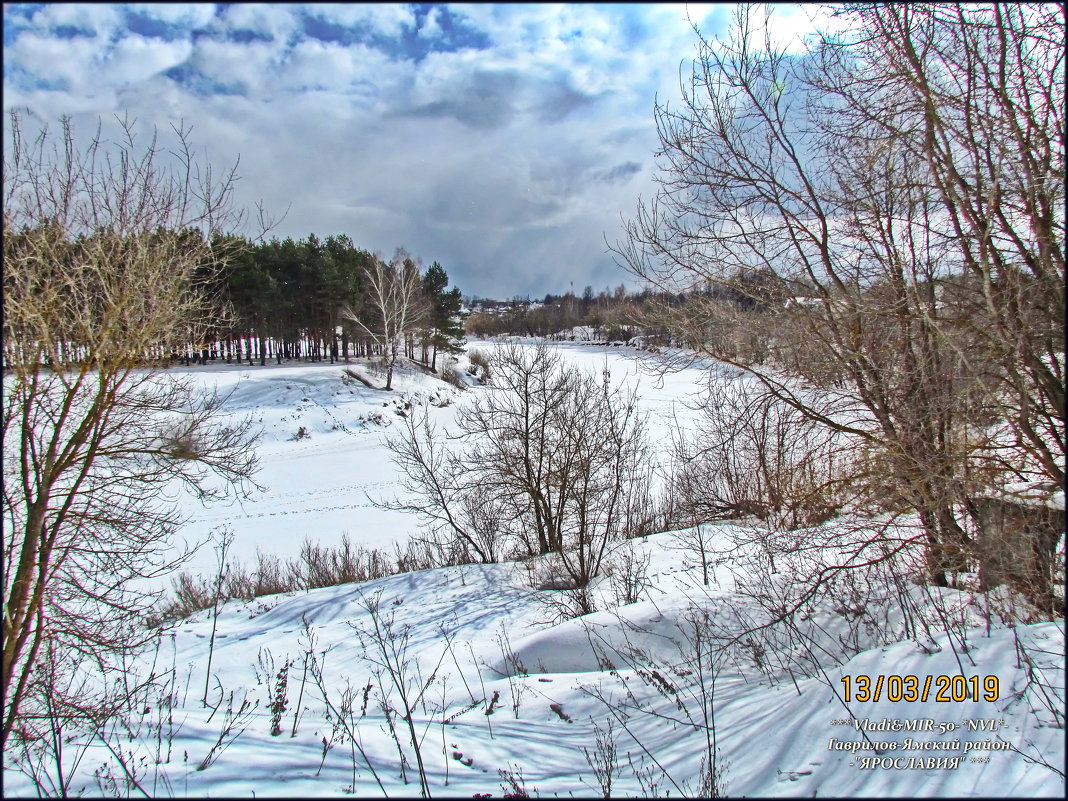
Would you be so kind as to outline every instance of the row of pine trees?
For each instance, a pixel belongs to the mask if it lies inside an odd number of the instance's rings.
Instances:
[[[212,251],[226,254],[222,267],[212,272],[215,290],[231,314],[217,328],[211,341],[187,344],[184,352],[170,354],[185,363],[204,363],[216,359],[265,365],[268,360],[345,361],[352,357],[372,357],[383,353],[381,337],[372,336],[382,314],[368,295],[368,276],[382,257],[357,247],[345,233],[320,239],[312,233],[306,239],[278,238],[255,243],[237,237],[217,238]],[[415,325],[404,333],[404,354],[436,371],[439,354],[459,352],[463,332],[461,289],[447,289],[450,280],[444,268],[436,261],[426,268],[400,248],[392,260],[406,271],[418,270],[421,290],[414,315]],[[364,325],[356,324],[351,315],[357,316]]]

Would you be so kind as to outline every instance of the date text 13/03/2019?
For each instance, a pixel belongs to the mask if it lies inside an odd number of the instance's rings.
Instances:
[[[999,696],[999,681],[997,676],[954,676],[878,675],[874,677],[861,675],[854,677],[845,675],[841,678],[844,688],[844,701],[877,702],[884,699],[891,702],[926,702],[930,699],[936,702],[997,701]]]

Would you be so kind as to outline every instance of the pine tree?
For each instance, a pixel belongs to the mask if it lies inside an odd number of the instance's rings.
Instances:
[[[462,352],[461,342],[464,332],[460,311],[462,303],[461,293],[458,287],[445,291],[449,281],[446,271],[436,260],[427,269],[423,277],[423,289],[431,308],[428,341],[432,348],[431,369],[436,371],[436,358],[439,350],[450,353]]]

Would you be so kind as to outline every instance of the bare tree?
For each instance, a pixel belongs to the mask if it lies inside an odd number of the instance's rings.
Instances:
[[[123,139],[109,143],[99,134],[81,149],[68,119],[57,134],[44,128],[32,142],[24,138],[20,117],[12,114],[4,156],[4,296],[3,513],[4,521],[3,744],[12,735],[35,738],[60,686],[36,669],[46,653],[61,655],[48,672],[92,670],[98,678],[57,702],[69,713],[64,720],[100,721],[110,675],[122,671],[122,661],[152,635],[143,623],[154,597],[139,580],[166,572],[173,562],[165,556],[179,518],[160,493],[165,486],[183,485],[203,499],[223,497],[247,486],[256,465],[249,422],[229,424],[219,417],[223,397],[203,393],[183,377],[164,373],[146,362],[147,354],[200,337],[219,321],[220,307],[205,288],[225,254],[213,251],[210,234],[241,222],[231,205],[234,171],[218,176],[194,158],[186,128],[173,129],[177,148],[168,155],[155,141],[140,145],[130,121],[119,121]]]
[[[674,470],[670,483],[678,522],[691,526],[716,520],[753,518],[782,531],[820,524],[838,511],[849,497],[845,487],[858,479],[853,438],[816,423],[768,391],[759,382],[742,380],[718,370],[708,371],[707,390],[699,409],[700,417],[690,432],[678,426],[674,438]],[[827,415],[835,415],[834,399],[812,397],[807,402]]]
[[[861,124],[883,148],[888,142],[921,169],[917,177],[936,212],[914,226],[939,259],[933,314],[922,308],[922,325],[935,332],[946,361],[957,362],[967,383],[955,393],[960,420],[950,433],[957,444],[961,494],[977,535],[972,545],[985,575],[994,577],[1005,557],[1051,577],[1056,535],[1047,530],[1063,531],[1063,503],[1058,522],[1049,523],[1044,504],[1064,483],[1064,289],[1064,83],[1065,17],[1059,6],[1024,4],[989,4],[969,10],[945,3],[911,9],[856,7],[856,33],[822,44],[816,86],[834,105],[848,108],[842,124]],[[1049,581],[1010,580],[1017,589],[1057,615]],[[1026,525],[1002,525],[1003,516],[984,513],[991,495],[1019,508],[1011,517],[1031,519]]]
[[[1051,5],[1018,3],[966,8],[951,4],[930,4],[913,9],[857,6],[858,31],[842,41],[827,40],[820,51],[819,89],[846,104],[853,119],[862,117],[882,141],[891,141],[925,167],[924,180],[937,200],[941,218],[922,227],[948,255],[959,278],[947,286],[946,301],[957,313],[936,321],[944,331],[951,326],[967,326],[969,338],[959,355],[976,369],[989,371],[993,380],[983,385],[985,397],[1014,435],[1013,445],[1024,452],[1051,486],[1064,482],[1064,150],[1064,9]]]
[[[398,250],[393,259],[387,264],[377,257],[365,271],[366,287],[364,310],[358,313],[346,306],[341,316],[354,322],[369,335],[382,351],[387,371],[386,390],[391,390],[394,369],[403,347],[408,350],[407,341],[421,326],[427,315],[428,308],[423,296],[419,267],[402,250]]]
[[[463,459],[448,451],[441,441],[438,430],[431,425],[428,413],[424,409],[421,415],[414,411],[404,419],[404,434],[386,441],[395,462],[407,476],[403,486],[407,496],[406,500],[396,499],[385,504],[387,508],[420,514],[437,540],[454,543],[467,558],[463,561],[496,562],[502,557],[512,516],[500,498],[478,493],[476,484]]]
[[[555,554],[568,584],[582,588],[599,573],[612,542],[641,531],[648,518],[648,453],[644,438],[645,419],[638,413],[634,395],[611,388],[607,373],[600,379],[564,365],[559,355],[544,343],[531,348],[514,345],[501,346],[492,358],[492,384],[458,411],[457,448],[448,452],[435,442],[429,423],[411,421],[402,437],[389,444],[407,477],[411,501],[394,501],[389,506],[419,512],[434,525],[458,538],[484,561],[496,559],[507,543],[521,555]]]
[[[668,310],[669,323],[695,348],[745,370],[781,401],[823,427],[851,436],[888,478],[879,491],[886,508],[916,510],[925,532],[929,578],[940,585],[982,552],[962,515],[975,495],[1002,491],[1012,481],[1045,498],[1063,480],[1063,150],[1062,146],[1064,19],[1051,7],[985,7],[973,13],[951,6],[873,7],[843,7],[844,33],[827,37],[806,57],[790,57],[763,37],[753,7],[742,7],[728,42],[704,40],[680,107],[657,107],[662,189],[638,210],[617,250],[625,267],[664,291],[690,293],[690,304]],[[855,402],[849,414],[828,414],[810,401],[804,386],[846,391]],[[738,335],[724,336],[724,305],[742,311],[725,325],[745,340],[756,326],[768,335],[767,349],[738,348]]]

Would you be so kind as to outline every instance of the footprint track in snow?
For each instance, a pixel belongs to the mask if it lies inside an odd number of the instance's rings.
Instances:
[[[336,511],[349,509],[368,508],[373,508],[375,504],[367,502],[358,502],[349,504],[321,507],[302,507],[298,509],[285,509],[266,512],[250,513],[239,515],[229,514],[225,516],[227,520],[242,519],[250,519],[268,517],[296,515]],[[209,522],[218,518],[199,517],[196,522]]]

